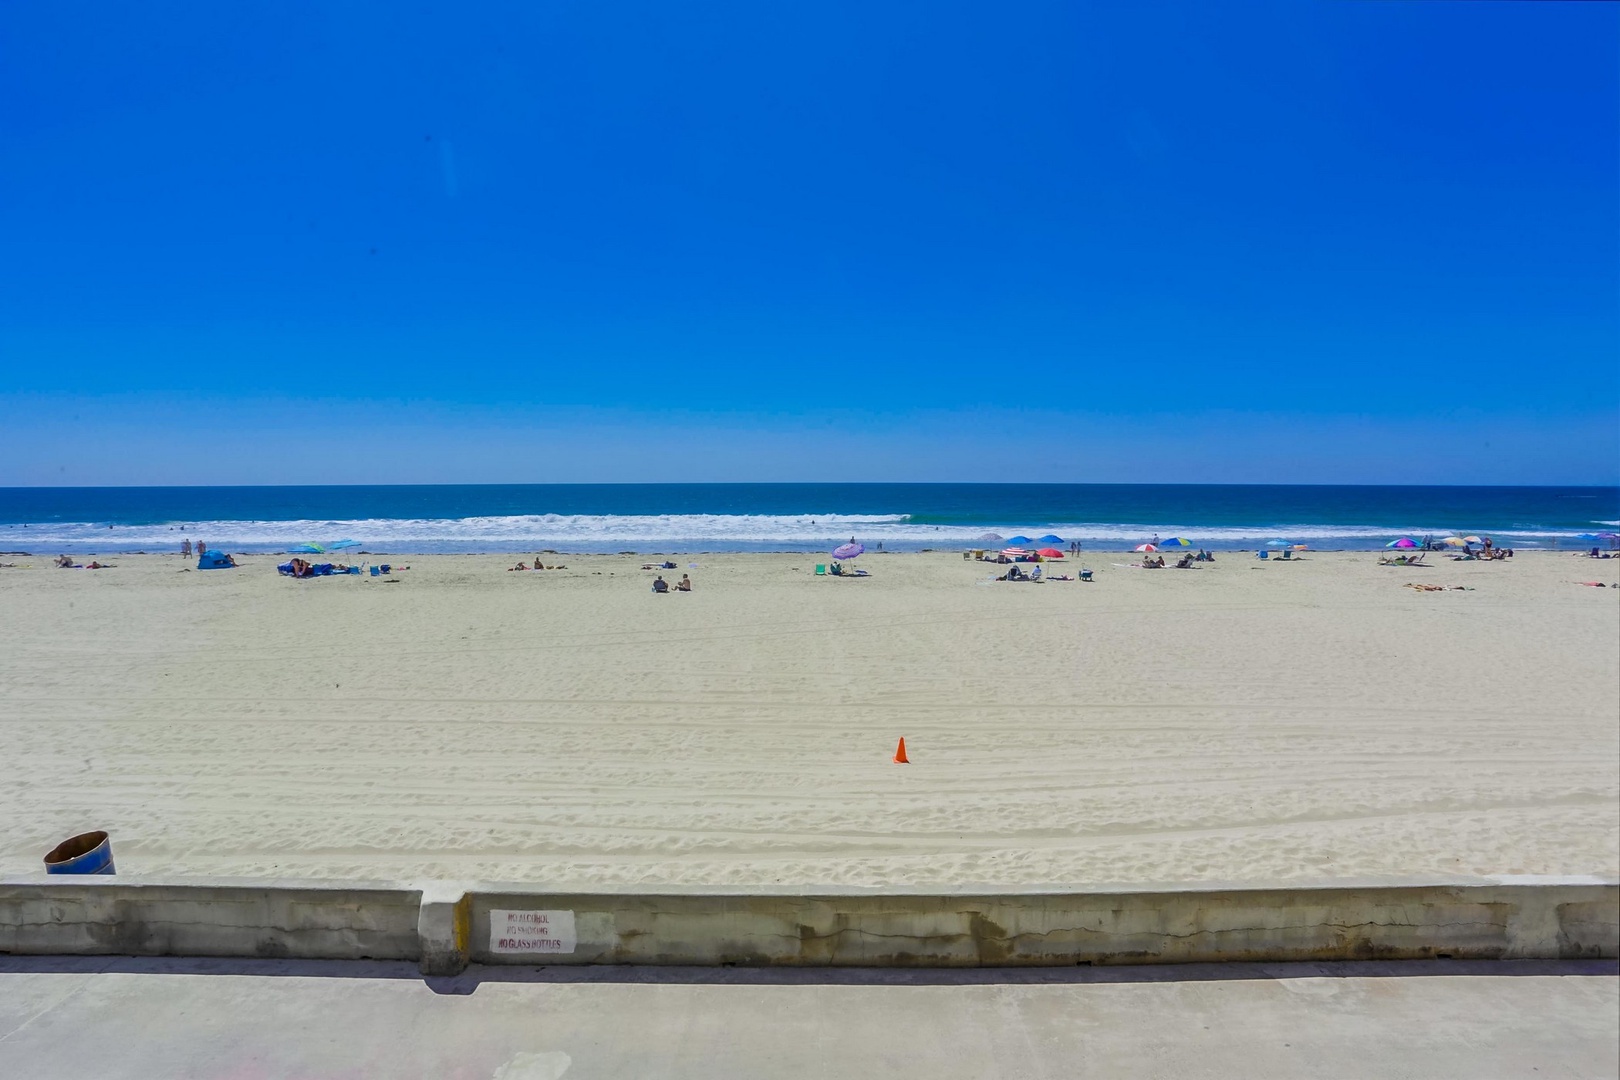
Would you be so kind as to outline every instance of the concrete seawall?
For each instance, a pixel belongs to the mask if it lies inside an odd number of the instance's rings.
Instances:
[[[1364,959],[1563,959],[1620,957],[1620,882],[1590,878],[1510,878],[1419,883],[1368,882],[1266,889],[1223,887],[1147,890],[949,892],[887,889],[735,892],[696,889],[564,891],[518,886],[450,884],[360,887],[340,883],[186,884],[90,878],[0,883],[0,953],[413,959],[429,974],[453,974],[471,961],[489,964],[640,964],[946,967]]]

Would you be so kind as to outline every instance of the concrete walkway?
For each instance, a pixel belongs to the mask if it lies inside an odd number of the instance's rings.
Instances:
[[[473,969],[455,979],[423,981],[410,965],[392,963],[0,957],[0,1076],[29,1078],[412,1077],[524,1080],[667,1077],[897,1077],[938,1080],[1032,1077],[1612,1077],[1620,1072],[1620,980],[1615,962],[1428,962],[939,971],[665,968]]]

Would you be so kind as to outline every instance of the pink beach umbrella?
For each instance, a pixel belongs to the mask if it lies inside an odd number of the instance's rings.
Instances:
[[[1404,537],[1388,543],[1385,548],[1398,549],[1413,549],[1418,547],[1419,545],[1416,541],[1408,537]]]
[[[1159,550],[1157,546],[1151,543],[1147,543],[1138,546],[1133,549],[1136,552],[1155,552]]]

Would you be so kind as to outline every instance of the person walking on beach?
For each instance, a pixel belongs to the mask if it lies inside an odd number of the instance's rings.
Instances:
[[[206,554],[207,548],[205,543],[199,540],[194,547],[199,558]]]
[[[188,537],[182,541],[181,550],[182,557],[189,557],[191,554],[192,546]]]

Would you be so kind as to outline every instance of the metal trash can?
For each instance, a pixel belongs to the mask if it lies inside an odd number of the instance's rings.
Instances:
[[[71,874],[112,875],[116,873],[111,849],[109,833],[103,831],[94,831],[75,836],[61,843],[44,857],[47,874]]]

